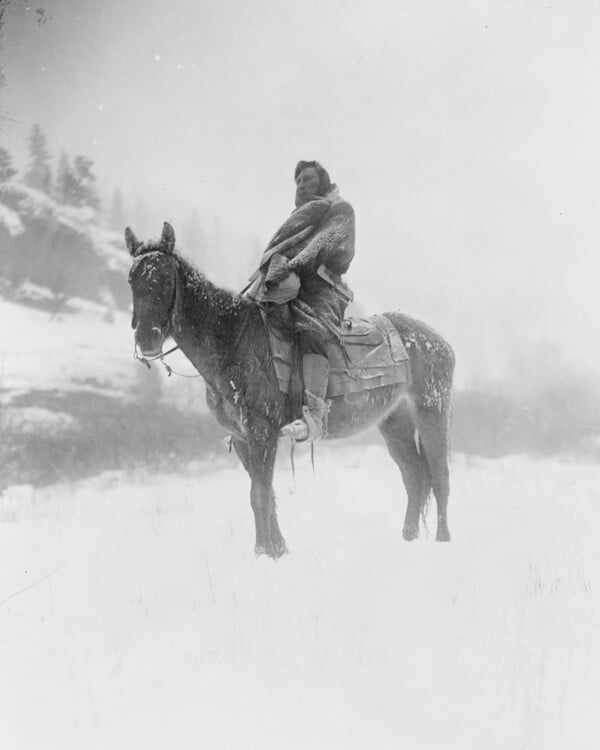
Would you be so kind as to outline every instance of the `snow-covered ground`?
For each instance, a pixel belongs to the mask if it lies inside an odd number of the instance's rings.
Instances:
[[[69,299],[57,314],[11,302],[0,298],[0,405],[9,406],[16,396],[38,392],[53,392],[61,394],[84,391],[124,399],[132,396],[132,392],[148,386],[154,375],[160,377],[163,398],[199,410],[205,410],[203,382],[201,378],[169,378],[165,369],[158,363],[154,364],[151,374],[133,358],[134,337],[130,324],[131,314],[113,309],[109,318],[107,307],[77,298]],[[196,372],[181,352],[174,352],[168,359],[170,365],[178,373],[196,376]]]
[[[133,338],[128,316],[122,312],[115,312],[113,323],[105,320],[106,308],[80,299],[68,300],[64,310],[55,315],[0,299],[0,384],[7,397],[19,393],[38,390],[70,391],[83,389],[118,394],[130,388],[135,370],[133,356]]]
[[[600,548],[599,467],[513,458],[491,461],[453,456],[450,516],[452,544],[436,544],[430,536],[409,545],[400,539],[405,503],[398,472],[381,447],[347,449],[342,444],[317,451],[317,474],[313,477],[307,455],[298,456],[295,492],[284,450],[276,475],[280,520],[292,554],[277,562],[253,556],[254,531],[246,476],[233,457],[224,453],[220,466],[195,466],[187,475],[154,477],[112,473],[79,483],[45,488],[11,487],[0,500],[0,661],[2,665],[0,747],[13,750],[249,749],[503,749],[598,748],[596,712],[600,693]]]

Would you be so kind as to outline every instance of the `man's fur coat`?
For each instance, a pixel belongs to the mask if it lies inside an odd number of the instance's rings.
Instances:
[[[277,298],[277,286],[284,283],[289,274],[296,274],[301,282],[297,296],[290,303],[297,328],[317,332],[329,339],[339,327],[352,294],[340,278],[347,271],[355,253],[355,231],[354,212],[352,206],[340,197],[338,190],[335,186],[326,196],[310,201],[296,209],[277,231],[264,253],[259,270],[260,282],[248,291],[259,300],[262,288],[263,301],[269,301],[269,291],[274,292],[273,299]]]

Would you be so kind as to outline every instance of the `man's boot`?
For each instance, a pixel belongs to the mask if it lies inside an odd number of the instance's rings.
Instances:
[[[297,441],[314,441],[325,436],[327,424],[327,416],[329,409],[329,403],[325,401],[329,375],[329,362],[327,358],[318,354],[308,354],[303,356],[302,363],[304,384],[305,388],[304,393],[303,418],[288,424],[281,429],[281,435],[290,437]]]

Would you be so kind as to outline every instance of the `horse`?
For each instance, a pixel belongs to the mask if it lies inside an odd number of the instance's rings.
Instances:
[[[268,337],[259,305],[254,301],[216,286],[175,250],[175,232],[166,221],[159,241],[140,242],[129,227],[125,231],[126,245],[133,259],[129,277],[133,298],[132,323],[136,348],[146,360],[161,357],[164,340],[170,336],[204,379],[208,407],[219,423],[230,433],[232,445],[251,480],[250,499],[255,521],[256,536],[255,553],[276,559],[288,552],[278,521],[272,482],[280,429],[293,418],[290,398],[279,389],[271,359]],[[383,386],[331,399],[327,438],[342,438],[377,425],[402,476],[408,499],[402,534],[407,542],[418,538],[420,518],[432,490],[437,504],[437,541],[451,541],[446,515],[449,492],[449,427],[454,354],[448,343],[428,325],[398,312],[384,313],[398,331],[408,353],[408,382]]]

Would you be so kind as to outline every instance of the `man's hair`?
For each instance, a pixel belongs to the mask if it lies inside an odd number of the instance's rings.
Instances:
[[[307,168],[314,168],[317,172],[320,178],[317,194],[324,197],[333,187],[330,177],[326,169],[317,161],[299,161],[294,172],[294,180],[296,180],[302,171]]]

